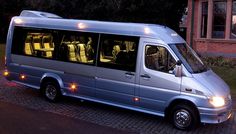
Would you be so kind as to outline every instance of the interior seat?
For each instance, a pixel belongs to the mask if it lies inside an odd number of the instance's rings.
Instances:
[[[24,53],[27,55],[33,55],[34,51],[33,53],[32,42],[32,37],[31,36],[27,36],[26,40],[25,41]]]
[[[40,37],[33,37],[33,47],[34,51],[37,50],[41,49],[43,47],[41,45],[42,41]]]
[[[117,57],[118,54],[121,50],[119,45],[115,45],[113,48],[112,54],[113,56],[114,61],[116,61]]]
[[[69,61],[77,61],[76,54],[76,48],[73,44],[69,44],[67,45],[68,49],[68,57]]]
[[[77,44],[78,50],[78,58],[80,62],[87,63],[87,59],[86,52],[85,44]]]
[[[45,37],[43,37],[43,41],[42,45],[43,43],[43,47],[45,50],[49,49],[53,49],[54,47],[52,42],[52,38],[47,36]],[[52,57],[52,54],[53,50],[50,51],[45,51],[45,57]]]

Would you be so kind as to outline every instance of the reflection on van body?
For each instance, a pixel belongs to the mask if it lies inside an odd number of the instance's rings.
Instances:
[[[53,18],[47,18],[47,13],[43,16],[37,15],[43,12],[35,11],[23,11],[22,15],[13,17],[10,26],[7,40],[6,57],[6,68],[5,73],[8,80],[34,88],[41,90],[46,99],[50,101],[57,101],[61,95],[74,97],[87,100],[111,105],[156,115],[169,117],[176,128],[184,130],[194,128],[199,122],[206,123],[220,123],[225,121],[231,117],[232,102],[229,88],[222,79],[217,76],[213,71],[204,64],[194,51],[186,43],[179,35],[172,30],[164,26],[147,24],[121,23],[93,21],[63,19],[59,17]],[[48,16],[57,16],[50,13]],[[21,77],[24,73],[24,79]]]

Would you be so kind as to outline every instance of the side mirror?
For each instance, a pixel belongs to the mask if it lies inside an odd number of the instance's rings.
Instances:
[[[176,63],[176,65],[181,66],[182,63],[179,59]]]
[[[182,62],[179,60],[178,60],[175,67],[174,71],[175,77],[181,77],[182,75]]]

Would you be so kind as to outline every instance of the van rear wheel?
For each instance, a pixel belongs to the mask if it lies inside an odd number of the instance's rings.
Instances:
[[[184,104],[179,104],[177,105],[172,109],[171,114],[171,119],[172,123],[177,129],[184,130],[190,130],[195,128],[199,123],[198,114],[195,109],[195,108],[192,107]]]
[[[59,100],[61,96],[61,93],[59,85],[55,82],[45,82],[44,84],[43,82],[42,89],[44,97],[49,101],[54,102],[55,102]]]

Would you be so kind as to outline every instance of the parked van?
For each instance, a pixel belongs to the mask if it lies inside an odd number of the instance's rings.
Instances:
[[[56,101],[62,96],[69,96],[119,107],[160,116],[168,117],[176,128],[184,130],[193,128],[199,123],[220,123],[225,121],[231,117],[232,102],[229,88],[227,84],[210,69],[206,66],[198,56],[177,33],[165,26],[149,24],[123,23],[81,20],[63,19],[56,15],[48,13],[36,11],[23,11],[20,16],[13,17],[10,24],[7,40],[6,51],[6,69],[4,74],[8,80],[37,89],[41,90],[44,96],[50,101]]]

